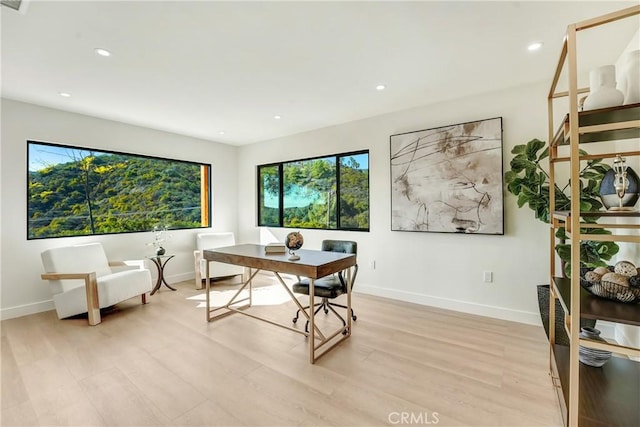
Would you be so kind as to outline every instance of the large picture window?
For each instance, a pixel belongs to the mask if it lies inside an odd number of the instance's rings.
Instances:
[[[28,208],[27,235],[29,239],[150,231],[157,227],[177,229],[208,227],[210,223],[210,196],[211,166],[205,164],[77,147],[33,141],[27,141],[28,177]]]
[[[369,231],[369,151],[362,151],[258,166],[258,225],[263,226],[315,229],[331,229]]]

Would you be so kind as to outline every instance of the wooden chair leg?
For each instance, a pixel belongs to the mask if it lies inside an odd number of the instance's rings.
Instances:
[[[141,296],[142,304],[146,304],[147,303],[146,300],[146,293],[145,293],[141,294]]]
[[[101,323],[101,319],[98,294],[96,273],[90,273],[85,279],[85,286],[87,303],[88,317],[88,321],[89,325],[93,326]]]

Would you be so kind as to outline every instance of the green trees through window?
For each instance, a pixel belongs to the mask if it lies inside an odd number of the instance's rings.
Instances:
[[[207,227],[209,222],[210,165],[52,144],[32,141],[28,141],[28,212],[27,231],[28,239],[148,231],[157,226],[175,229]]]
[[[369,172],[368,151],[337,155],[258,166],[258,225],[263,226],[322,229],[337,229],[369,231]]]

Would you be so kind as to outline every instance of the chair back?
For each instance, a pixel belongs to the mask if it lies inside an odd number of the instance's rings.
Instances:
[[[233,232],[212,232],[210,233],[201,233],[197,234],[196,239],[196,248],[201,251],[208,249],[213,249],[222,247],[233,246],[235,245],[235,238]]]
[[[353,241],[339,240],[323,240],[321,246],[321,251],[328,251],[342,253],[355,254],[357,258],[357,242]],[[344,279],[342,272],[338,272],[338,276],[343,288],[343,290],[346,294],[347,289],[345,277]],[[358,271],[357,260],[354,269],[354,273],[352,277],[352,290],[355,283],[355,281]]]
[[[81,273],[96,272],[97,278],[112,273],[109,263],[101,243],[91,243],[87,244],[54,248],[46,250],[41,253],[42,262],[46,273]],[[50,281],[53,294],[64,292],[79,286],[83,286],[82,282],[77,280],[63,280],[59,281]]]

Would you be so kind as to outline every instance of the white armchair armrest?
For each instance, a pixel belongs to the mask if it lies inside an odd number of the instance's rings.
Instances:
[[[109,265],[113,272],[116,272],[132,270],[140,270],[145,269],[144,260],[125,260],[123,261],[109,261]]]
[[[101,323],[101,318],[99,304],[97,282],[97,277],[95,272],[88,273],[50,273],[42,274],[41,277],[44,280],[55,280],[74,279],[83,280],[85,283],[85,287],[87,303],[88,317],[88,323],[92,326]]]

